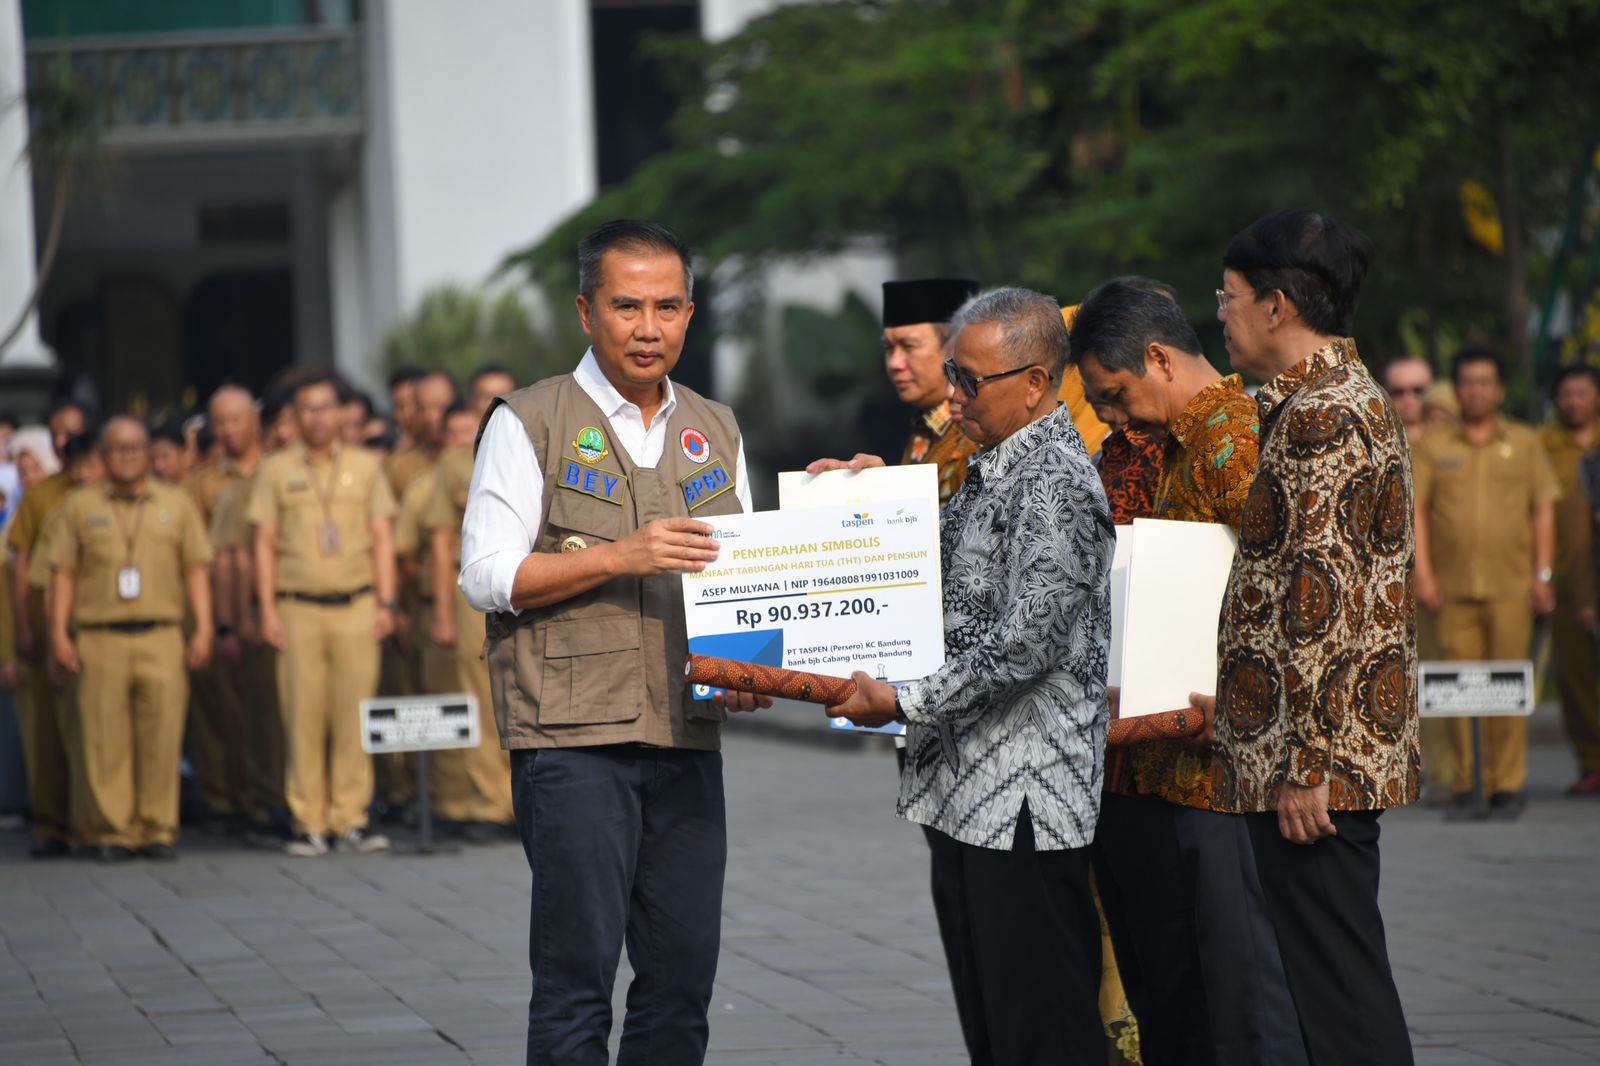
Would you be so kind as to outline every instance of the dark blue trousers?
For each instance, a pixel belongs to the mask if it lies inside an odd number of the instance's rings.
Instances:
[[[526,1061],[531,1066],[606,1066],[612,1017],[611,994],[623,945],[636,975],[628,990],[617,1066],[700,1066],[709,1038],[707,1018],[720,947],[720,911],[727,852],[721,753],[653,748],[637,744],[512,751],[513,795],[517,819],[532,878],[529,949],[532,976]]]

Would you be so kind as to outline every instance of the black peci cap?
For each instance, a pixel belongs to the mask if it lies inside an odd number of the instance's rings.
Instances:
[[[955,278],[931,278],[907,281],[883,282],[883,306],[882,327],[887,328],[922,323],[947,323],[961,305],[978,293],[980,287],[977,281]]]

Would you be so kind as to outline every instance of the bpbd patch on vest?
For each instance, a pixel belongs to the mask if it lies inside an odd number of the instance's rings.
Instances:
[[[712,459],[705,469],[678,480],[687,506],[690,512],[714,498],[734,488],[734,481],[721,459]]]
[[[559,487],[582,493],[619,506],[625,502],[628,484],[627,478],[620,473],[588,466],[571,457],[563,457],[558,475]]]

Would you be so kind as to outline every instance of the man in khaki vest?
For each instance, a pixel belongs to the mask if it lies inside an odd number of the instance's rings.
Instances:
[[[83,839],[103,862],[123,860],[138,854],[157,859],[175,859],[179,803],[179,769],[189,670],[200,667],[212,653],[212,620],[208,566],[212,556],[198,511],[186,492],[149,477],[148,435],[139,420],[123,416],[108,423],[100,437],[108,481],[70,494],[53,523],[48,548],[52,576],[49,606],[52,658],[60,671],[76,677],[74,742],[84,781]],[[186,651],[182,633],[186,601],[195,626]]]
[[[718,957],[726,836],[719,736],[722,707],[692,700],[681,674],[687,649],[680,572],[702,570],[718,553],[710,518],[751,508],[740,433],[731,411],[670,381],[693,311],[689,250],[672,230],[651,222],[615,221],[591,230],[579,243],[579,318],[593,345],[573,373],[537,383],[494,402],[484,422],[463,525],[460,586],[472,607],[490,614],[486,655],[500,739],[510,751],[516,815],[532,877],[528,1064],[605,1065],[612,986],[624,941],[634,972],[618,1055],[619,1066],[700,1064],[708,1041],[707,1011]],[[733,695],[727,706],[752,710],[758,701]]]
[[[333,846],[360,853],[388,848],[387,838],[365,831],[373,785],[372,762],[361,743],[359,703],[377,692],[378,644],[393,631],[396,609],[392,521],[396,505],[376,454],[338,443],[338,391],[330,374],[311,374],[297,383],[293,400],[302,443],[262,462],[245,516],[255,527],[254,560],[263,639],[279,651],[278,680],[287,740],[285,794],[294,825],[287,853],[304,858],[324,855]]]

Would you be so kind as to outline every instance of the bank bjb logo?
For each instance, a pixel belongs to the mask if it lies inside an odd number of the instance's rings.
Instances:
[[[870,526],[874,524],[868,512],[854,513],[851,519],[841,520],[841,526],[845,528],[858,528],[866,526]]]
[[[577,437],[573,442],[574,447],[585,461],[591,463],[597,462],[608,454],[606,439],[598,428],[591,426],[587,426],[581,429]]]

